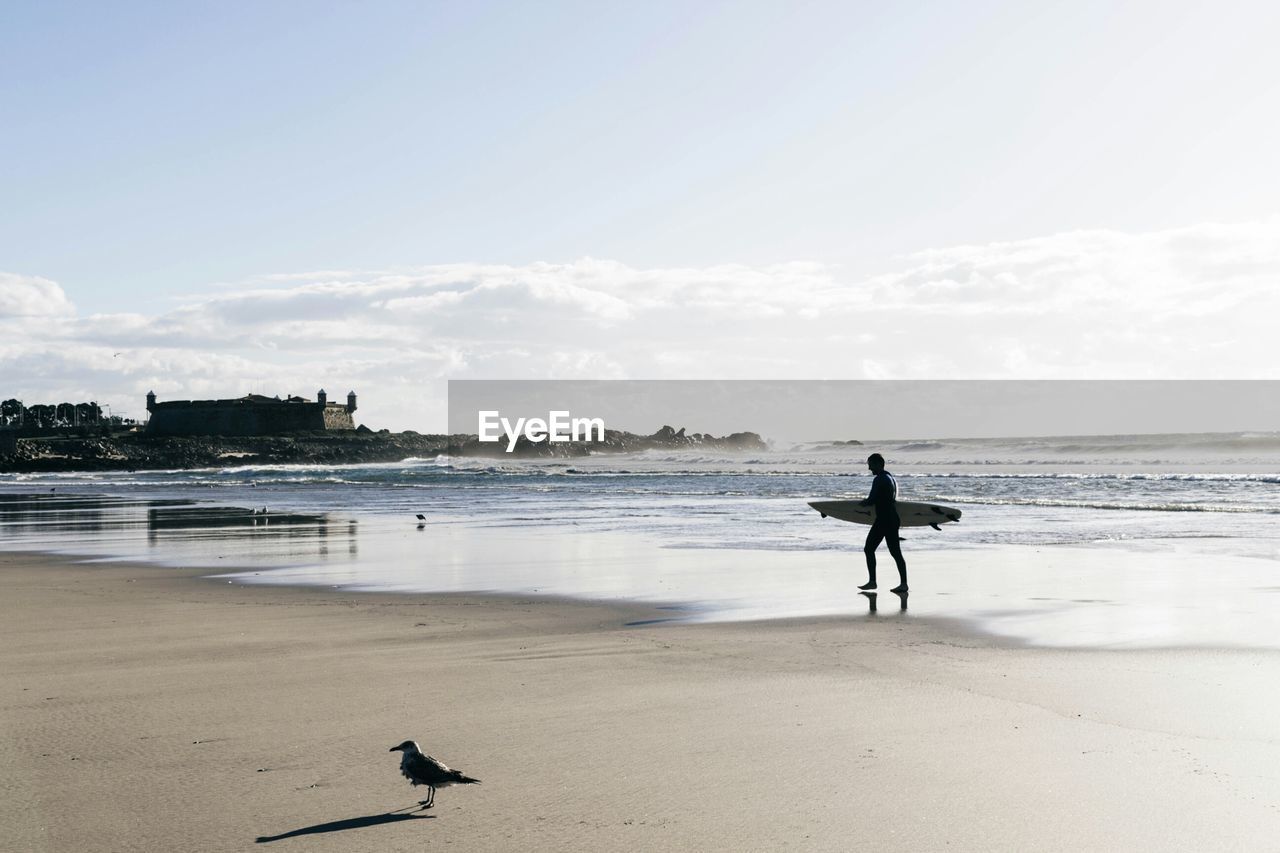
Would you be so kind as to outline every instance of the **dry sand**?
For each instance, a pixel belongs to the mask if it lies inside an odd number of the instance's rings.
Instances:
[[[319,590],[243,587],[197,578],[193,572],[118,564],[78,565],[32,555],[0,555],[0,848],[17,851],[385,851],[453,848],[471,850],[1260,850],[1280,847],[1279,654],[1260,651],[1066,651],[1003,646],[946,624],[887,613],[876,619],[625,627],[647,611],[549,600],[353,594]],[[408,787],[389,748],[407,737],[484,784],[440,790],[434,810],[410,813],[425,791]]]

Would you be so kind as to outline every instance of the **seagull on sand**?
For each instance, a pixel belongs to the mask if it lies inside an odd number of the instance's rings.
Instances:
[[[390,748],[389,752],[402,751],[401,768],[402,773],[414,786],[425,785],[430,789],[428,799],[419,803],[425,808],[433,807],[436,788],[447,787],[456,784],[479,784],[480,780],[466,776],[460,771],[451,769],[441,762],[422,753],[416,741],[407,740],[396,746]]]

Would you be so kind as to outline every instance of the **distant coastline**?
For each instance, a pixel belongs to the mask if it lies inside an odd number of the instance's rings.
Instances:
[[[755,432],[740,432],[721,437],[664,426],[652,435],[642,435],[620,430],[607,430],[603,442],[532,443],[522,437],[509,454],[503,445],[480,442],[476,435],[423,434],[412,431],[372,431],[365,427],[347,431],[320,431],[261,436],[169,436],[135,432],[104,432],[99,434],[17,437],[7,445],[0,444],[0,473],[45,473],[49,472],[187,469],[262,464],[342,464],[396,462],[406,458],[445,455],[504,458],[572,458],[600,454],[641,452],[656,449],[670,450],[697,449],[738,452],[766,450],[769,445]]]

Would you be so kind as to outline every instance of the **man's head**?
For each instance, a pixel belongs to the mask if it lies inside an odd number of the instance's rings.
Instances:
[[[885,461],[882,455],[878,453],[873,453],[868,457],[867,462],[868,467],[872,472],[877,474],[885,468]]]

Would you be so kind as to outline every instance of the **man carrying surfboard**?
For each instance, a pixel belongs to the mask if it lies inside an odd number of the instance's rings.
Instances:
[[[901,524],[896,504],[898,490],[895,478],[885,470],[885,461],[881,454],[874,453],[867,459],[868,469],[875,475],[869,497],[860,502],[860,506],[872,506],[875,510],[875,519],[867,536],[864,551],[868,569],[869,581],[858,588],[865,591],[877,589],[875,552],[882,541],[886,541],[890,555],[895,559],[901,583],[890,592],[903,593],[908,591],[906,562],[901,552],[899,534]]]

